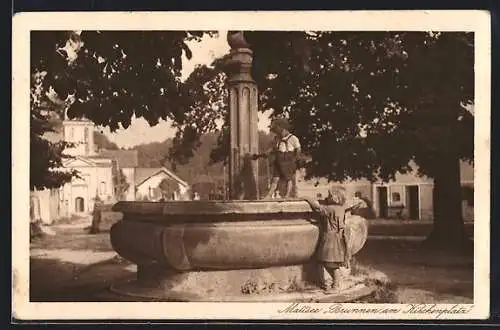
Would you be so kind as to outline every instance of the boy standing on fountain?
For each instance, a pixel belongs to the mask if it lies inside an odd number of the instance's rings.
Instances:
[[[271,167],[272,171],[272,179],[269,191],[265,198],[266,199],[272,199],[273,196],[278,189],[278,184],[280,179],[286,182],[286,193],[284,198],[290,198],[294,187],[298,159],[301,151],[301,147],[299,139],[289,131],[290,126],[287,120],[283,118],[278,118],[271,121],[270,131],[276,135],[274,142],[274,146],[268,154],[273,154]]]

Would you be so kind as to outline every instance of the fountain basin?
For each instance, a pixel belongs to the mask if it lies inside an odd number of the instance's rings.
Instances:
[[[123,212],[123,219],[112,226],[110,233],[113,248],[124,258],[138,264],[137,282],[126,289],[114,290],[131,292],[136,291],[137,296],[151,296],[171,299],[172,294],[198,300],[244,295],[247,286],[274,288],[281,291],[301,283],[317,283],[319,271],[314,259],[320,233],[310,206],[305,200],[285,200],[280,201],[180,201],[159,203],[155,202],[119,202],[113,207],[114,211]],[[353,255],[361,249],[367,238],[366,219],[354,216],[346,220],[347,233],[351,238],[350,250]]]

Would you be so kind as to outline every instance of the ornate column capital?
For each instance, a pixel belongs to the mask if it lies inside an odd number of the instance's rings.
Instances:
[[[231,48],[231,50],[244,48],[249,49],[250,47],[244,36],[244,31],[228,31],[227,36],[227,41],[228,43]]]
[[[243,35],[243,31],[229,31],[227,37],[228,44],[231,48],[230,53],[223,58],[221,62],[222,66],[221,67],[228,76],[228,82],[233,83],[244,82],[253,83],[254,81],[251,76],[251,71],[253,59],[253,53]]]

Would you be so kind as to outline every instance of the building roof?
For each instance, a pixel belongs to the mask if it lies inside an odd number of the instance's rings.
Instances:
[[[112,166],[111,159],[99,158],[97,158],[89,156],[85,156],[75,155],[77,156],[72,156],[72,158],[67,158],[63,160],[63,166],[68,168],[81,167],[110,167]]]
[[[165,167],[162,167],[158,168],[136,168],[135,171],[135,185],[138,186],[140,185],[148,179],[153,176],[161,172],[163,172],[167,174],[167,175],[171,177],[180,184],[186,186],[187,188],[188,184],[188,183],[180,178],[175,174],[171,171],[165,168]]]
[[[138,165],[138,150],[121,150],[123,149],[115,150],[102,149],[98,151],[97,157],[102,158],[107,158],[116,160],[120,168],[136,168]]]
[[[136,185],[138,185],[143,182],[150,177],[157,173],[162,169],[160,168],[136,168],[135,171],[135,181]]]

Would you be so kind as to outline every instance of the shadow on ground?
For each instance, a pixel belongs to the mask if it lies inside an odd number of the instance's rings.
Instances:
[[[78,228],[72,229],[56,229],[56,235],[51,236],[47,235],[40,238],[35,238],[30,245],[30,249],[48,249],[52,250],[63,249],[79,250],[108,251],[113,251],[109,237],[109,233],[89,234],[87,230],[83,228]]]
[[[364,247],[356,257],[356,262],[365,267],[374,269],[383,273],[388,277],[396,293],[397,303],[473,303],[473,251],[449,252],[440,252],[424,249],[421,241],[417,240],[369,239]]]
[[[69,262],[62,262],[56,259],[35,259],[31,258],[30,261],[31,272],[30,277],[30,302],[62,302],[66,301],[79,302],[87,302],[98,301],[96,298],[97,294],[107,289],[111,284],[132,279],[135,275],[135,267],[116,259],[107,260],[96,264],[89,265],[85,265]]]
[[[96,294],[105,290],[113,283],[129,279],[135,276],[136,267],[116,255],[112,248],[108,233],[94,234],[89,234],[85,228],[54,228],[55,236],[47,235],[33,240],[30,245],[30,302],[82,301],[95,301]]]
[[[365,246],[356,256],[356,263],[365,268],[365,271],[382,272],[389,278],[390,284],[385,285],[378,295],[362,302],[425,303],[473,303],[473,249],[461,253],[437,252],[424,249],[420,238],[406,239],[402,237],[392,236],[396,226],[392,226],[392,231],[384,231],[385,237],[369,238]],[[30,301],[46,302],[53,301],[100,301],[95,297],[99,293],[106,290],[109,286],[135,277],[135,266],[117,256],[112,248],[108,233],[90,234],[83,228],[67,228],[63,229],[55,229],[56,235],[33,240],[30,250]]]

